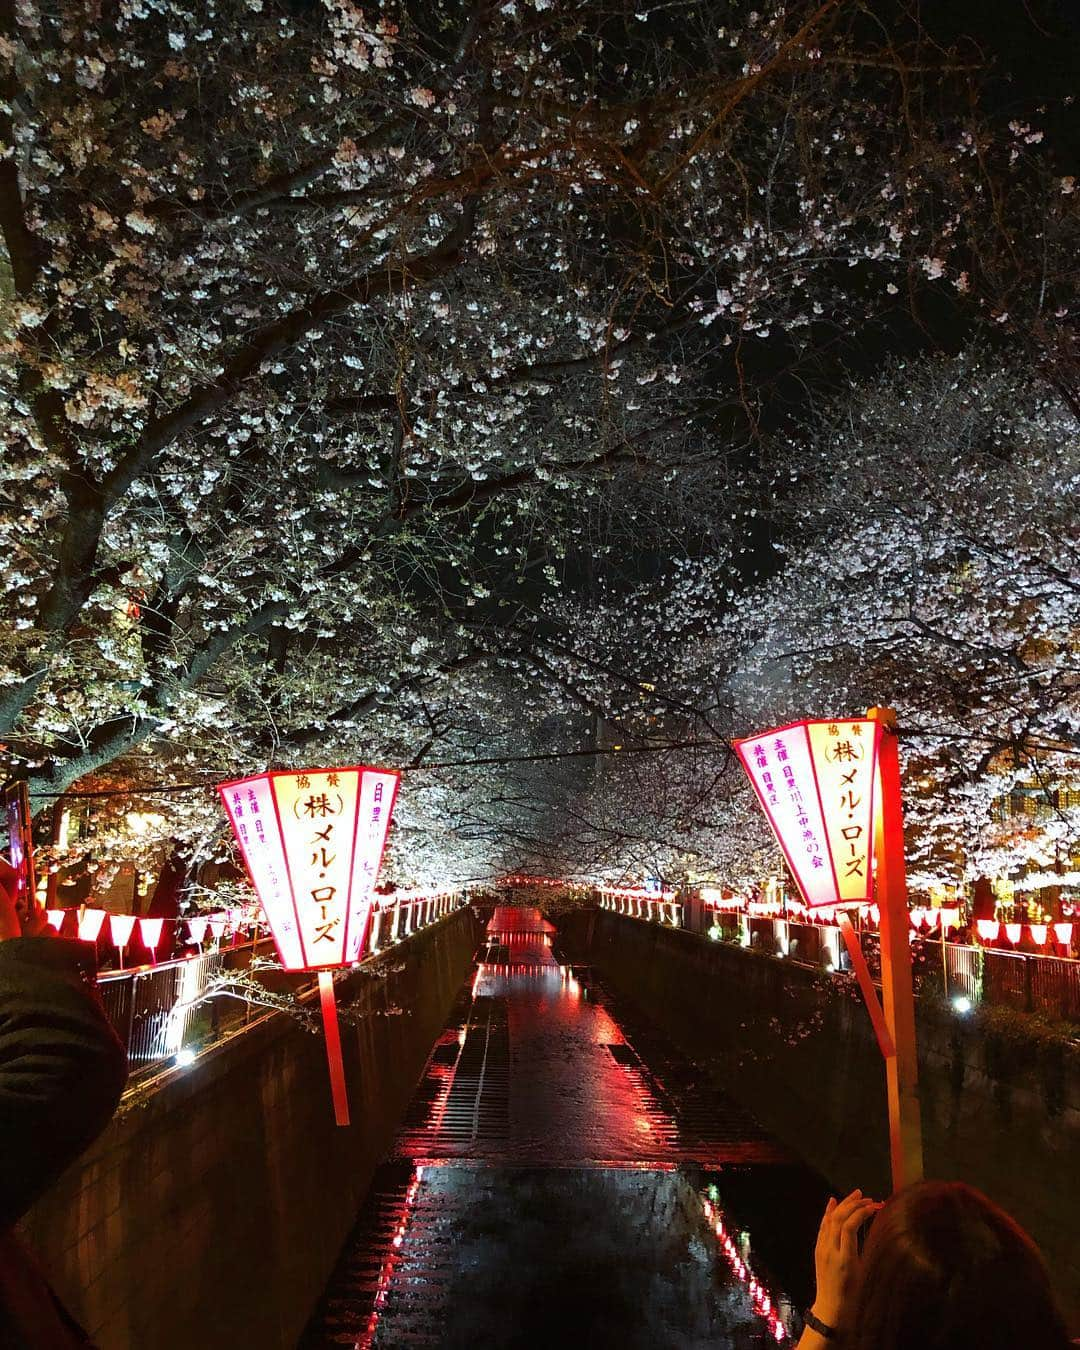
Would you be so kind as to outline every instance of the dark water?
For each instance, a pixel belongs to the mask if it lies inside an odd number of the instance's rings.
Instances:
[[[819,1180],[767,1137],[725,1094],[706,1081],[649,1026],[618,1007],[587,971],[563,966],[536,914],[496,911],[486,950],[433,1052],[390,1159],[379,1173],[302,1347],[538,1347],[567,1345],[616,1349],[793,1346],[809,1291],[810,1255],[826,1192]]]

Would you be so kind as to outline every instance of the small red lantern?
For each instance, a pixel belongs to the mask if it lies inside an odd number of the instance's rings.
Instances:
[[[139,918],[139,927],[141,940],[150,953],[152,962],[156,963],[156,948],[160,944],[164,922],[162,917]]]
[[[337,1123],[349,1123],[331,972],[360,961],[367,940],[373,896],[400,777],[398,772],[364,767],[333,769],[278,770],[219,785],[219,791],[286,970],[318,972]]]
[[[106,910],[98,908],[83,907],[80,911],[78,923],[78,934],[79,940],[92,943],[97,941],[106,917]]]
[[[119,949],[128,946],[136,920],[134,915],[111,914],[109,918],[111,940]]]

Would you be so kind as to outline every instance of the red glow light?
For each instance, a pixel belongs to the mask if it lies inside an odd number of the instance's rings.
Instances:
[[[382,1263],[377,1281],[373,1308],[366,1327],[354,1343],[354,1350],[369,1350],[373,1344],[382,1310],[385,1305],[396,1267],[401,1258],[401,1253],[420,1183],[423,1178],[423,1166],[416,1166],[404,1196],[397,1226],[391,1239],[391,1249]]]
[[[787,1328],[776,1310],[772,1299],[743,1259],[735,1242],[726,1229],[719,1210],[709,1199],[702,1197],[702,1210],[715,1234],[718,1244],[733,1272],[746,1289],[754,1313],[763,1320],[777,1343],[785,1341],[789,1335]]]

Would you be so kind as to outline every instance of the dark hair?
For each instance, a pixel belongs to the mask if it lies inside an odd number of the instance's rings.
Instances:
[[[962,1183],[925,1182],[910,1186],[892,1198],[877,1215],[869,1232],[847,1343],[854,1350],[1062,1350],[1070,1343],[1053,1297],[1045,1264],[1032,1239],[1006,1214],[975,1189]]]

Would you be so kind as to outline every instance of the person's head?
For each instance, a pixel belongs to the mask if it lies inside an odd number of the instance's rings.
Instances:
[[[911,1186],[894,1196],[876,1216],[867,1239],[851,1321],[851,1350],[1065,1350],[1069,1339],[1053,1298],[1045,1265],[1034,1243],[1013,1220],[978,1191],[962,1183],[926,1182]]]

